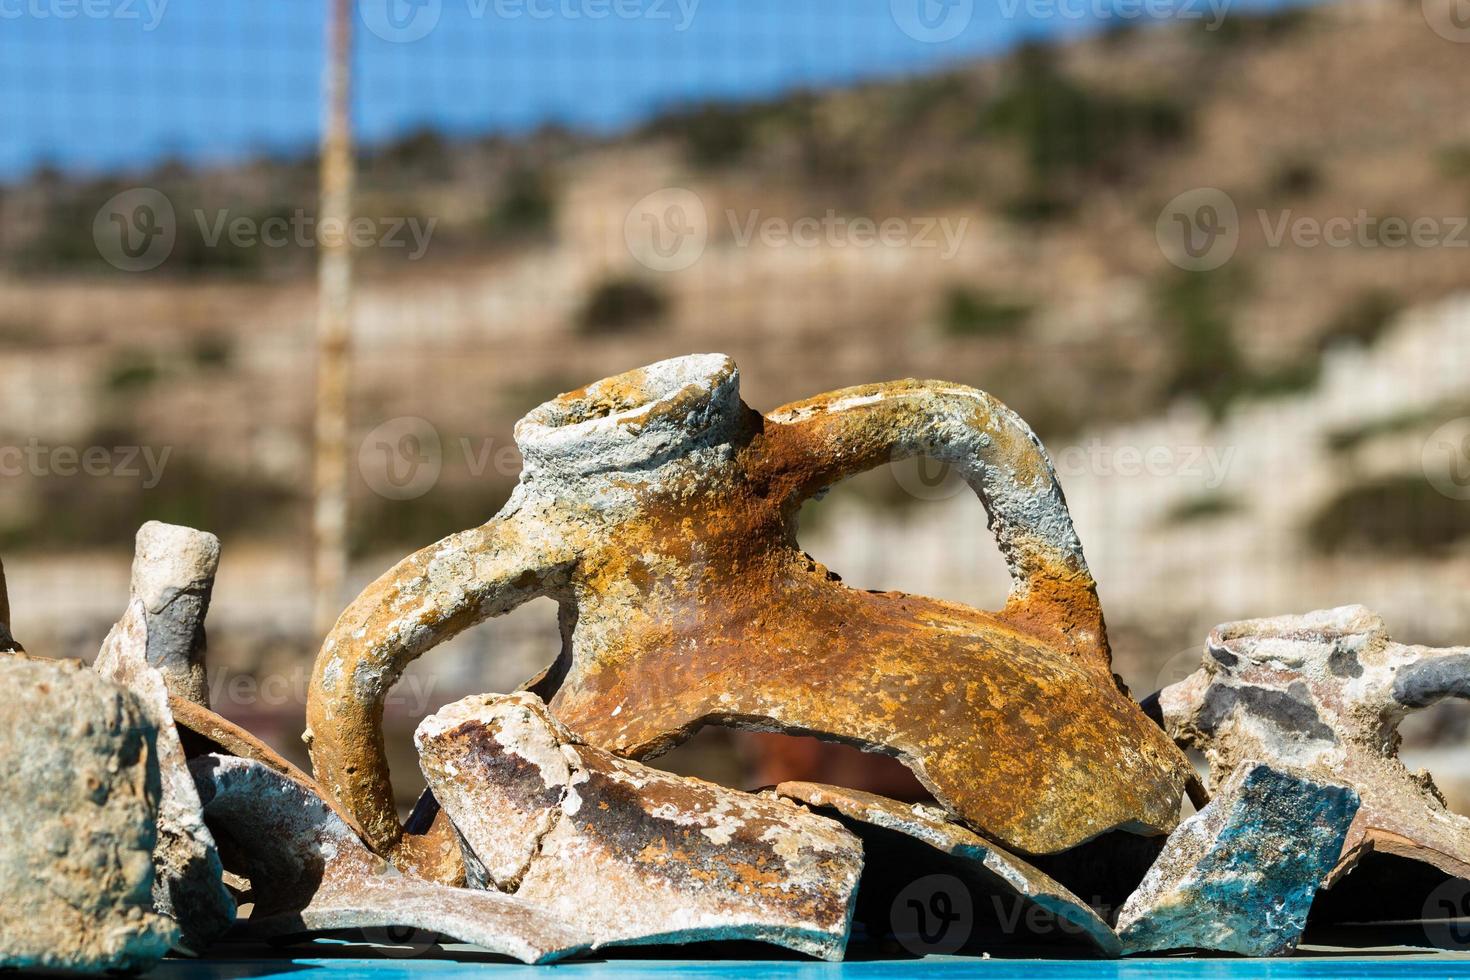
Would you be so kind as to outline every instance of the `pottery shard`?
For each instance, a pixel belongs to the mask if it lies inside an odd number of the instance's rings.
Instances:
[[[1298,942],[1319,883],[1335,861],[1360,802],[1356,793],[1347,787],[1324,783],[1258,762],[1241,765],[1206,807],[1182,823],[1170,837],[1157,862],[1120,911],[1117,928],[1125,953],[1193,949],[1227,952],[1250,956],[1272,956],[1290,952]]]
[[[862,862],[861,843],[838,823],[788,803],[666,773],[585,745],[552,718],[535,695],[520,693],[507,696],[476,696],[451,704],[421,724],[415,737],[426,779],[461,836],[472,883],[503,890],[550,910],[595,936],[595,943],[760,940],[831,960],[842,957]]]
[[[341,818],[309,786],[254,760],[210,753],[190,762],[206,818],[219,836],[228,869],[249,879],[254,907],[248,923],[248,933],[263,937],[296,935],[325,930],[356,929],[394,941],[432,946],[442,935],[529,963],[547,962],[587,948],[590,941],[546,911],[504,894],[449,887],[398,874],[385,860],[369,851]]]
[[[149,622],[143,602],[135,598],[105,639],[94,665],[95,671],[133,692],[157,731],[157,754],[162,786],[154,860],[157,873],[153,889],[155,910],[177,921],[182,931],[180,950],[198,955],[234,923],[237,906],[222,882],[223,870],[214,839],[204,822],[200,801],[170,709],[169,691],[162,673],[149,665]]]
[[[161,672],[170,692],[206,707],[209,702],[206,672],[204,619],[208,610],[220,553],[219,541],[215,535],[188,527],[148,521],[137,532],[130,588],[133,599],[142,601],[146,613],[148,638],[147,663]]]
[[[1447,809],[1428,772],[1410,772],[1397,757],[1397,729],[1407,714],[1444,698],[1470,696],[1470,648],[1431,648],[1393,643],[1381,618],[1360,605],[1224,624],[1211,631],[1198,672],[1149,699],[1156,716],[1176,741],[1204,752],[1214,781],[1221,782],[1246,761],[1263,761],[1301,771],[1320,781],[1342,783],[1357,791],[1362,803],[1335,867],[1331,869],[1324,884],[1333,885],[1367,853],[1378,851],[1424,862],[1454,877],[1470,877],[1470,820]]]
[[[1116,934],[1086,902],[1034,866],[952,821],[938,808],[922,804],[906,804],[866,792],[807,782],[786,782],[776,786],[775,794],[815,808],[834,811],[863,839],[873,862],[877,841],[870,840],[871,828],[905,835],[947,856],[956,873],[991,889],[1001,889],[1057,918],[1060,930],[1083,936],[1105,955],[1117,956],[1121,950]]]
[[[5,833],[0,850],[0,967],[81,971],[142,970],[164,956],[176,936],[173,923],[153,912],[150,896],[154,875],[152,861],[160,789],[154,727],[135,697],[75,662],[48,661],[19,655],[0,656],[0,684],[8,694],[0,705],[0,812]]]

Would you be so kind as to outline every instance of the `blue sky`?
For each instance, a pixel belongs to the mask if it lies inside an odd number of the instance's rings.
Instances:
[[[1100,3],[1168,4],[1208,20],[1214,0],[355,0],[357,85],[355,110],[362,139],[380,140],[425,124],[457,133],[521,131],[550,121],[599,132],[620,129],[665,106],[711,98],[751,98],[787,90],[918,71],[1004,49],[1025,36],[1054,38],[1096,29]],[[128,169],[172,155],[203,162],[304,149],[317,139],[324,0],[0,0],[0,179],[16,179],[42,163],[81,172]]]

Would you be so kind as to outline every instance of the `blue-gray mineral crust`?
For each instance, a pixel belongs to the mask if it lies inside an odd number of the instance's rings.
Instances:
[[[1346,787],[1323,783],[1261,763],[1240,766],[1208,805],[1177,828],[1148,874],[1120,911],[1117,927],[1125,953],[1195,949],[1258,956],[1282,955],[1296,948],[1318,885],[1335,864],[1359,804],[1358,794]]]

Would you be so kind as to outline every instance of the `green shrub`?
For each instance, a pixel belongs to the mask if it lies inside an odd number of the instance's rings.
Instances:
[[[220,333],[205,333],[196,338],[191,345],[190,358],[195,366],[204,369],[221,369],[229,366],[233,359],[234,349],[230,338]]]
[[[1032,187],[1008,200],[1002,205],[1001,212],[1008,219],[1017,224],[1033,225],[1068,219],[1075,214],[1078,203],[1076,197],[1054,186],[1050,187]]]
[[[162,372],[155,358],[149,352],[127,349],[115,354],[105,370],[102,387],[109,393],[124,394],[139,392],[152,386],[161,377]]]
[[[1120,177],[1129,159],[1139,150],[1150,151],[1182,141],[1189,132],[1189,114],[1185,106],[1169,97],[1114,94],[1076,83],[1057,65],[1051,47],[1033,44],[1024,46],[1015,57],[1015,77],[1006,91],[983,109],[980,124],[982,132],[1010,137],[1020,143],[1030,168],[1031,184],[1039,187],[1059,177],[1082,175]]]
[[[1310,161],[1300,160],[1292,160],[1280,164],[1270,178],[1268,190],[1269,194],[1276,198],[1297,198],[1310,196],[1320,190],[1324,182],[1323,176],[1318,166]]]
[[[1168,510],[1164,518],[1165,525],[1176,526],[1199,522],[1237,512],[1242,509],[1242,502],[1237,498],[1214,490],[1179,501]]]
[[[508,496],[515,481],[514,475],[487,473],[483,477],[467,481],[442,480],[426,495],[418,499],[392,500],[373,494],[364,494],[352,501],[348,537],[348,552],[355,559],[391,550],[399,553],[424,546],[461,529],[478,525],[498,510]]]
[[[130,550],[138,526],[151,519],[209,530],[223,537],[237,533],[292,533],[293,518],[298,531],[304,531],[308,506],[292,489],[263,480],[247,472],[225,472],[179,449],[152,445],[152,462],[139,455],[114,457],[120,465],[127,464],[137,475],[117,474],[101,477],[77,473],[65,476],[50,472],[35,478],[40,511],[19,525],[0,526],[0,550],[86,550],[106,548]],[[135,433],[122,431],[92,432],[84,444],[112,448],[144,445]],[[156,486],[145,486],[154,465],[161,470]]]
[[[668,311],[669,301],[654,285],[644,280],[630,277],[619,277],[602,282],[591,291],[577,317],[578,330],[585,334],[616,333],[640,329],[661,323]]]
[[[1316,514],[1306,529],[1308,541],[1319,552],[1365,551],[1401,555],[1433,554],[1456,546],[1470,535],[1470,509],[1464,502],[1447,497],[1432,486],[1420,472],[1377,478],[1344,490]]]
[[[517,167],[508,174],[497,201],[488,219],[490,230],[495,236],[537,236],[546,234],[552,227],[555,214],[555,199],[553,187],[542,170],[528,167]]]
[[[1470,177],[1470,143],[1457,143],[1440,148],[1436,155],[1439,170],[1444,176],[1454,179]]]
[[[1312,23],[1313,13],[1300,5],[1271,11],[1242,13],[1229,12],[1217,22],[1212,18],[1204,18],[1198,21],[1194,36],[1205,45],[1220,47],[1231,47],[1250,42],[1274,41],[1290,37]]]
[[[1333,316],[1323,328],[1319,337],[1319,346],[1322,350],[1344,340],[1369,347],[1377,340],[1403,307],[1403,302],[1398,295],[1389,290],[1374,288],[1360,293]]]
[[[945,331],[950,335],[967,337],[984,336],[1006,336],[1015,334],[1028,320],[1033,310],[1029,304],[999,299],[984,292],[961,286],[954,286],[946,293],[941,314],[941,322]]]
[[[425,178],[441,180],[450,176],[449,158],[453,152],[449,144],[439,132],[429,127],[421,127],[364,154],[362,170],[367,174],[381,167],[399,171],[406,171]]]
[[[1169,335],[1173,362],[1166,390],[1169,395],[1188,395],[1200,398],[1216,417],[1222,416],[1229,403],[1248,387],[1250,375],[1233,334],[1231,303],[1240,278],[1222,269],[1207,273],[1175,272],[1157,286],[1155,294],[1156,311]]]
[[[1379,437],[1401,433],[1425,426],[1432,420],[1440,417],[1443,413],[1442,409],[1416,409],[1395,414],[1358,425],[1331,430],[1325,435],[1325,442],[1329,451],[1338,454],[1350,452],[1362,445]]]

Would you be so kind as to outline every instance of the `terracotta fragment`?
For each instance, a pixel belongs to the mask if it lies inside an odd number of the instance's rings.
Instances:
[[[776,795],[840,815],[864,841],[869,863],[889,860],[864,831],[870,827],[904,834],[952,858],[955,869],[965,879],[978,879],[990,889],[1004,888],[1019,898],[1046,911],[1062,923],[1061,929],[1087,938],[1103,955],[1118,956],[1121,948],[1114,932],[1086,902],[1034,866],[947,819],[943,812],[924,804],[907,804],[865,792],[809,782],[785,782],[775,788]]]
[[[945,808],[989,839],[1031,854],[1061,851],[1115,828],[1162,834],[1176,825],[1181,795],[1192,772],[1179,750],[1140,712],[1114,675],[1095,587],[1047,456],[1027,425],[987,393],[944,382],[903,381],[833,392],[762,416],[741,403],[737,368],[722,355],[698,355],[658,363],[561,396],[532,411],[515,430],[526,465],[511,500],[494,519],[412,554],[374,583],[345,611],[317,657],[309,699],[307,740],[322,789],[354,816],[376,850],[397,856],[406,846],[393,804],[381,733],[383,699],[408,662],[475,623],[545,594],[561,603],[564,647],[556,663],[528,685],[586,743],[632,758],[653,758],[707,724],[817,735],[903,760]],[[852,590],[796,546],[796,516],[801,504],[847,476],[919,453],[945,460],[965,476],[985,507],[1014,581],[1006,608],[996,614],[913,595]]]
[[[507,892],[546,909],[596,938],[594,943],[762,940],[827,959],[842,958],[862,861],[860,841],[835,822],[788,803],[666,773],[581,743],[553,718],[535,695],[522,693],[505,696],[475,696],[450,705],[421,724],[414,739],[431,789],[463,838],[472,882]]]
[[[162,791],[158,815],[158,836],[154,850],[155,876],[153,892],[155,910],[177,922],[181,928],[180,950],[198,956],[235,922],[236,905],[223,883],[223,870],[213,837],[204,822],[199,799],[170,709],[168,690],[162,673],[150,666],[146,609],[142,601],[135,598],[109,633],[93,665],[98,673],[135,694],[157,732],[156,744]]]
[[[257,761],[282,774],[310,785],[315,785],[310,777],[257,737],[233,722],[207,708],[174,695],[169,696],[169,706],[177,725],[208,747],[208,751],[215,751]],[[195,751],[190,753],[191,757],[207,753]]]
[[[587,947],[591,941],[544,910],[507,895],[438,885],[398,873],[386,861],[368,851],[343,821],[307,787],[254,760],[208,754],[190,762],[207,820],[218,836],[228,869],[249,879],[254,907],[248,930],[256,936],[285,936],[340,929],[412,929],[434,938],[441,934],[529,963],[550,962]]]
[[[92,971],[145,970],[162,958],[178,935],[174,923],[153,911],[151,897],[160,785],[153,724],[135,696],[73,661],[56,661],[11,654],[0,656],[0,682],[7,695],[0,703],[0,816],[5,830],[0,855],[0,969]]]
[[[1447,697],[1470,697],[1470,648],[1435,649],[1392,642],[1381,617],[1358,605],[1303,614],[1222,624],[1211,632],[1199,671],[1150,699],[1167,731],[1180,743],[1203,750],[1216,783],[1225,780],[1247,759],[1300,769],[1318,780],[1344,784],[1357,791],[1362,803],[1326,885],[1341,879],[1367,852],[1376,851],[1423,861],[1455,877],[1470,877],[1470,819],[1449,811],[1427,771],[1411,773],[1397,757],[1397,728],[1408,713]]]
[[[1206,807],[1183,822],[1170,838],[1156,863],[1120,911],[1117,928],[1125,953],[1180,950],[1205,950],[1251,956],[1272,956],[1290,952],[1297,945],[1320,881],[1335,862],[1359,803],[1351,788],[1318,782],[1265,764],[1251,763],[1239,766]]]
[[[184,526],[148,521],[137,532],[130,587],[132,599],[143,602],[147,620],[148,642],[147,663],[161,673],[171,693],[206,707],[210,704],[206,672],[204,620],[210,603],[220,550],[217,536]]]

